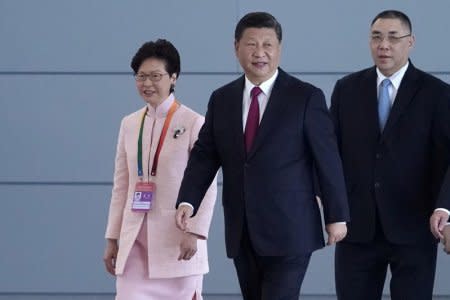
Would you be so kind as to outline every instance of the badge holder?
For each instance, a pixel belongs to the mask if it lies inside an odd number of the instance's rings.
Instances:
[[[132,211],[139,212],[148,212],[152,207],[152,202],[155,190],[155,184],[152,182],[138,182],[136,184],[132,205]]]

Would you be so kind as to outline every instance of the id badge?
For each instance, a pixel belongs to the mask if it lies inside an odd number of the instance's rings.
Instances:
[[[132,205],[132,211],[141,212],[146,212],[150,210],[152,206],[153,194],[154,196],[155,188],[155,184],[152,182],[138,182],[136,184]]]

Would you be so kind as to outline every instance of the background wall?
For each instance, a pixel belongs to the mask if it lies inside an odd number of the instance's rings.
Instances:
[[[411,17],[416,38],[416,46],[412,54],[413,64],[450,83],[449,1],[323,1],[202,0],[194,1],[174,1],[134,0],[122,1],[0,0],[0,176],[0,297],[7,299],[46,299],[51,295],[81,299],[113,294],[115,281],[104,270],[102,259],[104,243],[103,237],[112,184],[113,162],[120,118],[144,105],[136,92],[129,62],[142,42],[163,37],[172,41],[182,55],[182,73],[177,84],[177,97],[185,104],[204,114],[211,90],[236,78],[241,72],[233,53],[233,35],[236,22],[248,11],[265,10],[276,16],[283,26],[283,53],[281,66],[296,76],[323,88],[328,100],[336,79],[372,64],[368,46],[369,23],[379,11],[392,8],[404,11]],[[239,290],[233,267],[224,250],[222,209],[220,198],[216,206],[209,242],[211,272],[205,278],[205,294],[237,295]],[[334,297],[333,248],[329,247],[314,254],[302,291],[304,295]],[[450,296],[449,269],[450,257],[439,254],[435,291],[436,295]]]

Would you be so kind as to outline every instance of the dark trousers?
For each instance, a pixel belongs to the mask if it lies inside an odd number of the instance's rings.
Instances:
[[[337,296],[339,300],[381,300],[388,265],[392,275],[390,283],[391,300],[431,300],[434,282],[437,251],[437,244],[428,242],[411,245],[397,245],[386,240],[383,233],[378,230],[376,238],[370,243],[357,243],[341,242],[337,244],[335,255],[335,275]]]
[[[246,228],[243,231],[239,254],[234,259],[234,264],[236,268],[240,286],[244,300],[298,300],[301,286],[311,255],[310,253],[304,255],[294,256],[259,256],[254,250]]]

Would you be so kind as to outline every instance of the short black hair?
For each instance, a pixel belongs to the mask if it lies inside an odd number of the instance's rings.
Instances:
[[[397,19],[401,21],[404,25],[406,25],[410,32],[411,34],[412,32],[412,25],[410,20],[408,16],[404,13],[400,11],[394,10],[386,10],[381,12],[372,20],[371,26],[379,19]]]
[[[274,16],[266,12],[251,12],[242,17],[236,26],[235,31],[235,41],[239,41],[241,38],[245,29],[250,28],[271,28],[275,30],[279,42],[283,41],[282,40],[282,30],[281,25]]]
[[[171,42],[164,39],[159,39],[155,41],[150,41],[143,44],[136,53],[132,59],[131,65],[130,65],[136,75],[141,65],[146,59],[153,58],[159,59],[164,61],[167,73],[172,76],[175,72],[177,79],[180,73],[180,56],[178,51]]]

